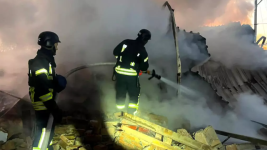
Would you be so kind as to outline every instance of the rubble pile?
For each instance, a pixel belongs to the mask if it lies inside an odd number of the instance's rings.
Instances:
[[[58,137],[57,148],[61,147],[69,150],[88,149],[100,150],[119,149],[117,150],[124,149],[149,150],[159,149],[178,150],[186,149],[184,150],[192,150],[196,149],[207,150],[252,150],[256,148],[266,148],[266,146],[255,144],[250,143],[238,144],[225,145],[219,140],[218,136],[213,128],[209,126],[204,129],[199,130],[193,133],[189,133],[186,129],[178,129],[176,132],[163,127],[158,124],[165,124],[167,121],[165,117],[158,116],[151,114],[146,114],[142,113],[138,115],[145,117],[146,115],[154,116],[148,120],[122,112],[114,114],[115,118],[118,118],[118,121],[106,121],[101,124],[101,123],[95,120],[87,121],[87,123],[79,122],[84,125],[89,124],[89,130],[78,130],[81,128],[74,125],[68,127],[68,130],[72,131],[72,135],[77,135],[75,136],[70,136],[62,134]],[[72,124],[78,120],[69,117],[64,119],[69,124]],[[83,135],[83,138],[77,137]],[[75,143],[76,138],[78,144]],[[190,124],[186,123],[185,126]],[[65,130],[66,133],[66,129],[61,129]],[[156,122],[158,123],[151,123]]]
[[[104,123],[102,119],[89,119],[87,118],[89,117],[84,114],[77,112],[76,111],[75,115],[70,115],[62,119],[62,123],[60,125],[56,125],[53,138],[52,143],[54,150],[64,149],[67,150],[104,150],[113,149],[114,145],[113,140],[110,136],[115,130],[114,126],[118,123],[116,122],[106,122]],[[112,132],[110,131],[113,130]]]
[[[118,118],[118,121],[111,121],[91,120],[83,114],[75,115],[64,117],[62,123],[55,128],[55,134],[52,142],[54,150],[58,150],[62,149],[67,150],[99,150],[122,149],[170,149],[168,150],[183,149],[192,150],[197,148],[204,149],[213,149],[222,148],[223,146],[217,136],[213,128],[209,126],[203,130],[199,130],[192,135],[184,129],[179,129],[175,132],[161,126],[135,116],[123,112],[115,113],[115,117]],[[162,117],[157,117],[150,114],[151,118],[160,123],[164,123],[167,121]]]
[[[17,116],[13,116],[7,115],[7,116],[0,118],[0,150],[27,150],[31,149],[32,139],[32,138],[24,133],[23,123],[22,122],[21,118]]]
[[[125,149],[148,150],[160,149],[177,150],[192,150],[196,149],[209,150],[250,150],[255,149],[255,146],[263,148],[267,148],[260,145],[256,145],[247,143],[238,145],[237,144],[225,145],[220,141],[214,129],[210,126],[193,133],[188,132],[185,128],[189,128],[190,122],[185,121],[184,118],[180,117],[179,121],[184,122],[181,128],[176,131],[169,130],[166,126],[168,122],[167,118],[143,111],[139,111],[136,116],[122,112],[115,113],[112,118],[107,118],[99,112],[92,112],[81,110],[77,111],[73,111],[63,114],[65,116],[60,124],[56,125],[52,142],[53,150],[120,150]],[[19,105],[19,103],[8,112],[8,113],[0,118],[0,150],[31,150],[32,146],[34,131],[34,115],[32,115],[32,110],[26,109],[25,105]]]
[[[90,117],[82,112],[77,111],[72,113],[68,113],[72,115],[67,115],[67,117],[64,117],[60,125],[56,125],[55,130],[55,134],[52,143],[54,150],[64,149],[67,150],[81,150],[85,149],[90,150],[90,149],[95,150],[121,149],[130,148],[126,146],[122,148],[125,143],[124,141],[120,141],[120,139],[123,139],[125,134],[124,133],[121,137],[121,133],[116,131],[122,131],[120,125],[121,119],[116,116],[110,117],[105,116],[101,117],[97,117],[97,119],[89,119]],[[140,111],[138,115],[141,115],[147,119],[159,125],[166,126],[167,122],[167,118],[165,117],[155,115],[151,113],[148,113],[144,111]],[[127,143],[133,143],[132,139]]]

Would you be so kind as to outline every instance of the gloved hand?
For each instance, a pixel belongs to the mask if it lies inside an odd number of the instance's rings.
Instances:
[[[152,75],[150,71],[150,73],[152,76],[148,79],[150,80],[154,77],[156,77],[159,81],[161,78],[161,76],[156,74],[155,70],[152,70]]]
[[[57,79],[56,93],[57,91],[58,93],[65,89],[67,84],[67,81],[65,77],[60,75],[56,75]]]
[[[142,72],[140,69],[139,76],[141,76],[143,72]]]

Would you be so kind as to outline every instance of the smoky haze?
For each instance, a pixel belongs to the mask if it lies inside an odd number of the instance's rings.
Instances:
[[[243,23],[251,23],[249,18],[250,18],[252,14],[250,13],[252,12],[254,8],[253,3],[251,0],[215,0],[217,1],[211,0],[202,0],[198,1],[194,0],[169,0],[170,3],[175,10],[176,21],[178,26],[186,29],[187,30],[197,30],[198,27],[205,25],[209,25],[213,26],[216,25],[220,25],[228,23],[235,21],[239,21]],[[159,1],[164,1],[162,0],[156,0]]]
[[[14,2],[4,1],[0,1],[4,9],[1,9],[1,19],[7,21],[2,21],[0,34],[3,45],[2,51],[8,51],[1,55],[1,61],[11,63],[1,63],[2,67],[5,71],[3,76],[8,77],[12,74],[18,74],[23,72],[27,66],[27,60],[35,56],[37,48],[36,43],[38,34],[43,31],[50,30],[56,32],[60,37],[62,43],[59,47],[60,49],[56,58],[58,64],[86,64],[95,62],[114,61],[112,53],[114,47],[121,41],[126,38],[136,38],[138,31],[143,28],[147,28],[153,33],[153,42],[156,43],[160,41],[167,43],[173,43],[164,37],[168,26],[168,11],[161,11],[161,6],[149,1],[144,2],[140,1],[131,2],[129,1],[114,1],[110,2],[102,1],[93,1],[83,0],[78,2],[68,1],[59,1],[55,2],[49,1],[28,1],[28,3],[18,1]],[[148,48],[148,52],[153,49],[153,56],[151,52],[151,58],[156,57],[163,57],[167,60],[164,56],[157,55],[155,52],[168,56],[173,56],[167,52],[172,50],[168,49],[161,44],[154,44],[151,42],[146,46],[154,48]],[[17,69],[8,69],[12,64],[16,64]],[[0,82],[3,86],[7,86],[4,82]],[[64,9],[60,6],[64,3]],[[17,56],[13,57],[15,51]],[[131,6],[136,6],[135,10]],[[21,78],[25,76],[26,70],[24,74]],[[10,88],[12,90],[13,84]]]
[[[209,46],[209,51],[213,59],[221,63],[225,66],[231,68],[229,67],[234,67],[238,66],[244,69],[252,70],[263,69],[267,67],[266,63],[267,59],[267,53],[261,48],[257,44],[252,44],[254,39],[254,32],[252,28],[248,25],[240,25],[240,23],[233,23],[226,26],[220,27],[207,28],[203,28],[200,32],[202,35],[208,39],[207,43]]]
[[[77,1],[65,0],[51,1],[53,0],[39,1],[25,0],[22,2],[19,0],[10,1],[6,0],[0,0],[0,35],[2,43],[0,61],[1,74],[0,83],[1,89],[14,92],[22,97],[28,92],[27,77],[27,61],[35,56],[38,48],[36,44],[38,34],[43,31],[49,30],[58,33],[61,42],[56,58],[57,66],[57,73],[64,74],[71,69],[80,65],[85,64],[101,62],[114,62],[115,58],[112,54],[113,48],[120,42],[125,39],[135,39],[139,30],[143,28],[149,29],[152,34],[152,39],[146,46],[149,55],[150,69],[156,69],[158,73],[174,82],[176,81],[176,54],[172,34],[169,29],[169,11],[161,8],[164,1],[140,0],[115,0],[109,1],[99,0],[95,1],[91,0],[81,0]],[[240,111],[236,112],[225,109],[217,102],[219,99],[209,85],[198,76],[189,74],[183,78],[182,84],[199,93],[201,93],[198,98],[189,98],[185,96],[181,98],[174,98],[175,90],[167,86],[167,92],[162,92],[158,87],[159,81],[153,80],[147,82],[147,76],[141,76],[141,86],[142,86],[140,107],[154,113],[168,117],[171,129],[175,129],[181,127],[184,123],[190,121],[186,125],[191,131],[195,131],[208,125],[212,125],[217,129],[263,138],[258,135],[256,131],[259,127],[251,123],[247,117],[240,117]],[[230,1],[223,0],[219,1],[204,0],[200,3],[182,0],[178,2],[171,1],[175,10],[177,25],[187,30],[202,31],[198,27],[208,23],[238,21],[228,17],[236,16],[241,21],[246,20],[252,7],[249,2],[239,0],[233,7],[240,12],[238,15],[229,15],[225,10],[229,9]],[[101,101],[101,106],[108,110],[112,110],[115,106],[114,102],[115,98],[115,94],[113,84],[111,80],[112,72],[112,67],[100,67],[102,68],[81,71],[77,75],[70,78],[67,89],[63,93],[62,100],[67,99],[72,102],[80,102],[84,100],[89,100],[86,104],[92,108],[92,104],[97,100]],[[199,61],[205,60],[209,55],[196,47],[197,43],[194,43],[179,32],[179,39],[181,54],[183,61],[182,63],[187,64],[186,60]],[[216,51],[209,48],[210,52],[214,58],[223,63],[223,59],[219,59],[219,54],[215,51],[222,52],[223,47],[220,49],[216,48],[216,42],[220,42],[217,36],[217,40],[213,40]],[[98,82],[94,83],[90,81],[92,71],[103,76]],[[189,65],[183,69],[185,73],[190,69]],[[207,37],[207,42],[216,36]],[[239,109],[243,110],[241,104]],[[231,50],[227,54],[231,55]],[[259,123],[262,118],[258,118]],[[225,53],[224,57],[228,57]]]

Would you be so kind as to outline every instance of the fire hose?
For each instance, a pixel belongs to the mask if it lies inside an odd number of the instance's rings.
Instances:
[[[82,65],[84,66],[77,67],[71,70],[66,74],[66,78],[67,78],[74,73],[80,70],[92,67],[103,66],[111,66],[111,65],[113,66],[117,63],[111,62],[107,62],[105,63],[97,63],[86,65]],[[54,120],[53,116],[52,115],[51,113],[50,115],[46,129],[46,131],[45,135],[41,149],[42,150],[46,150],[47,148],[48,143],[49,141],[48,142],[50,135],[50,134]],[[56,96],[55,101],[57,101],[58,96]]]
[[[86,65],[82,65],[84,66],[77,67],[71,70],[66,74],[66,78],[67,78],[74,73],[80,70],[92,67],[103,66],[113,66],[117,63],[113,62],[107,62],[105,63],[97,63]],[[52,130],[52,125],[54,121],[54,119],[52,115],[53,114],[50,114],[46,129],[45,135],[44,137],[42,146],[40,150],[46,150],[47,148],[48,142],[50,141],[48,141],[50,136],[51,128]],[[16,98],[20,100],[28,101],[27,99],[21,98],[17,96],[4,91],[0,90],[0,92],[8,95],[12,97]],[[5,112],[3,116],[9,112],[9,110]],[[57,95],[55,99],[55,101],[57,101],[58,95]],[[11,108],[16,105],[18,101],[17,101]],[[23,97],[25,97],[29,94],[27,94]]]
[[[100,66],[113,66],[117,63],[113,62],[108,62],[104,63],[97,63],[86,65],[82,65],[84,66],[77,67],[71,70],[67,73],[65,77],[67,78],[74,73],[80,70],[82,70],[88,68]],[[50,134],[54,120],[52,114],[50,114],[46,129],[46,132],[44,137],[43,142],[41,149],[42,150],[46,150],[49,141]],[[161,80],[161,76],[157,75],[155,72],[155,70],[151,71],[147,71],[147,74],[152,76],[148,79],[150,80],[155,77],[156,78],[160,80]],[[10,96],[18,99],[28,101],[24,99],[9,93],[2,91],[0,91],[1,92]],[[57,101],[58,95],[57,95],[55,99],[55,101]],[[23,97],[25,97],[29,94],[27,94]],[[6,114],[8,111],[5,113]]]
[[[75,68],[71,70],[67,73],[66,78],[67,78],[74,73],[80,70],[92,67],[103,66],[113,66],[117,63],[113,62],[108,62],[104,63],[97,63],[93,64],[85,65]],[[52,127],[53,121],[54,123],[54,119],[51,113],[48,121],[48,122],[44,139],[43,144],[41,150],[46,150],[49,140],[50,134]],[[147,71],[147,74],[152,75],[149,79],[150,80],[155,77],[156,78],[160,80],[161,78],[161,76],[157,75],[155,72],[155,70],[151,71],[153,72]],[[56,96],[55,100],[57,100],[57,97],[59,96]]]
[[[67,78],[74,73],[80,70],[93,67],[102,66],[113,66],[117,63],[113,62],[108,62],[104,63],[97,63],[93,64],[85,65],[75,68],[71,70],[67,73],[66,78]],[[52,127],[53,121],[54,123],[54,119],[51,113],[50,115],[47,126],[45,135],[44,140],[42,145],[41,150],[46,150],[49,140],[50,134]],[[147,71],[147,74],[152,75],[149,79],[150,80],[155,77],[156,78],[160,80],[161,78],[161,76],[157,75],[155,72],[155,70],[153,70],[152,73],[149,71]],[[59,96],[56,96],[55,100],[57,101],[57,97]]]

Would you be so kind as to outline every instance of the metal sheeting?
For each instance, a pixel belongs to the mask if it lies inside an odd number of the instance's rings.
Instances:
[[[232,69],[227,68],[220,64],[211,60],[210,60],[205,63],[201,65],[195,67],[191,69],[191,71],[196,72],[208,82],[216,92],[222,99],[222,100],[230,102],[236,100],[238,94],[247,92],[257,94],[261,96],[267,103],[267,72],[262,70],[251,71],[238,68],[230,68]]]
[[[6,94],[2,93],[0,93],[0,117],[4,116],[8,111],[16,105],[19,100],[20,99],[17,99]]]

